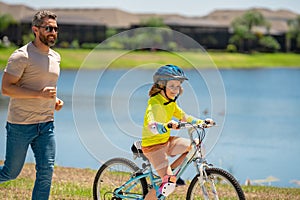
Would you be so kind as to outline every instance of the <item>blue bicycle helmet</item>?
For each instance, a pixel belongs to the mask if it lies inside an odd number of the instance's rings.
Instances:
[[[161,67],[160,67],[153,76],[153,80],[155,84],[156,83],[159,81],[180,80],[179,81],[183,82],[184,80],[188,80],[188,79],[185,75],[182,69],[177,66],[173,65],[166,65]]]

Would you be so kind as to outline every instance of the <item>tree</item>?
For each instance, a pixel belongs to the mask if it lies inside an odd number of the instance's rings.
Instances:
[[[249,31],[251,31],[254,25],[255,26],[264,25],[266,24],[265,20],[266,21],[261,13],[257,11],[250,11],[246,12],[243,16],[243,18],[245,25],[247,25]]]
[[[156,17],[152,17],[145,20],[142,20],[141,22],[141,26],[146,27],[162,27],[167,28],[167,27],[164,23],[162,18]]]
[[[15,24],[17,23],[12,16],[8,14],[3,14],[5,15],[0,15],[0,47],[8,47],[12,45],[12,43],[10,43],[8,36],[4,35],[3,33],[11,24]],[[2,38],[2,42],[1,40]]]
[[[256,37],[253,31],[253,27],[256,26],[265,26],[269,31],[269,25],[266,21],[262,14],[260,12],[252,10],[253,11],[248,11],[243,15],[242,16],[235,19],[233,21],[231,25],[233,29],[233,35],[230,39],[230,43],[236,44],[239,48],[240,51],[244,51],[244,46],[246,46],[246,50],[249,50],[251,45],[250,45],[252,41],[256,39]]]
[[[287,34],[287,38],[290,42],[291,39],[295,39],[296,41],[296,46],[298,50],[300,47],[300,16],[299,14],[296,18],[288,21],[289,29],[289,30]],[[288,49],[289,51],[289,48]]]
[[[5,15],[0,15],[0,33],[6,30],[11,24],[15,24],[17,23],[12,16],[8,14],[3,14]]]
[[[151,50],[154,50],[166,48],[175,48],[173,47],[177,45],[173,43],[169,45],[168,37],[171,36],[171,32],[169,28],[164,22],[162,18],[156,17],[152,17],[141,21],[140,25],[143,27],[150,27],[149,29],[145,29],[137,30],[135,33],[134,39],[130,42],[138,48],[141,46],[147,47]],[[158,28],[153,28],[153,27],[157,27]]]

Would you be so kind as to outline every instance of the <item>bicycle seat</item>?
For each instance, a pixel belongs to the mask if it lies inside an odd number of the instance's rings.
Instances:
[[[143,158],[143,160],[147,160],[147,159],[144,155],[142,149],[141,142],[143,141],[138,140],[140,141],[135,141],[131,147],[131,151],[133,152],[134,158],[134,159],[138,157],[139,158]]]

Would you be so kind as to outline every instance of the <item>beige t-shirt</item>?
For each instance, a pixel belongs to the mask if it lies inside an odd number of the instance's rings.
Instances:
[[[60,71],[60,55],[51,48],[48,53],[41,52],[31,43],[29,43],[15,51],[10,57],[7,65],[4,71],[14,76],[21,77],[17,85],[26,88],[36,90],[41,90],[45,87],[56,87],[57,82]],[[55,99],[36,98],[15,98],[11,97],[10,100],[8,110],[8,116],[7,121],[11,123],[22,124],[31,124],[47,122],[54,120]]]

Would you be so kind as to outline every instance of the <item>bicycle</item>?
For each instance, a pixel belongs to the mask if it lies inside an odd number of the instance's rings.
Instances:
[[[154,173],[150,163],[147,158],[143,155],[141,148],[141,141],[136,141],[131,148],[135,159],[140,158],[144,159],[141,169],[132,161],[126,158],[113,158],[104,163],[99,169],[96,174],[93,185],[93,198],[96,200],[101,200],[144,199],[149,189],[155,188],[158,199],[166,199],[166,197],[158,193],[161,182],[161,178]],[[211,164],[208,163],[204,157],[201,146],[206,135],[205,129],[208,125],[203,124],[199,125],[195,125],[179,122],[179,128],[188,128],[188,133],[193,147],[186,156],[182,164],[172,171],[177,178],[180,177],[190,164],[194,163],[197,173],[190,183],[186,195],[186,200],[205,199],[236,199],[245,200],[245,195],[240,185],[233,175],[223,169],[215,167]]]

